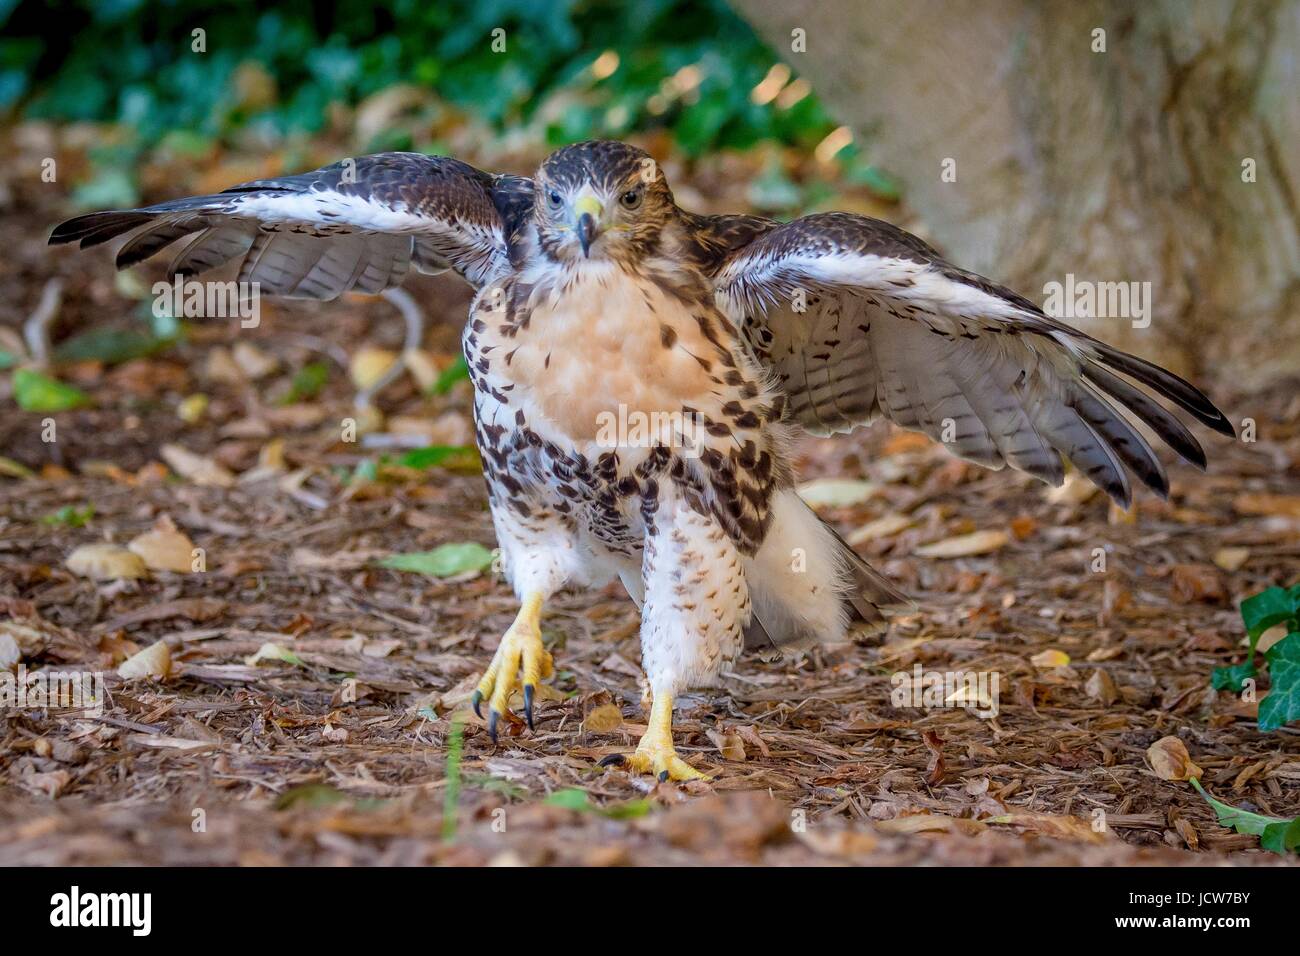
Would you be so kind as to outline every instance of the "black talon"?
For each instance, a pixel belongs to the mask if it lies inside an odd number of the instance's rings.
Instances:
[[[494,745],[497,743],[497,726],[500,715],[495,709],[490,709],[488,724],[488,731]]]
[[[477,717],[482,718],[480,707],[483,695],[477,688],[473,693],[471,699],[472,707]]]
[[[666,782],[669,777],[669,773],[666,769],[659,774],[658,778],[659,782]]]
[[[533,703],[535,689],[534,685],[529,684],[524,686],[523,690],[524,700],[524,707],[527,723],[530,730],[534,730]]]
[[[612,754],[602,758],[598,763],[599,767],[618,766],[623,764],[627,761],[623,754]]]

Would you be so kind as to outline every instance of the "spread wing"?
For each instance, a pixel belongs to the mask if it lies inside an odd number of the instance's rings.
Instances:
[[[956,455],[996,469],[1008,464],[1055,485],[1063,480],[1062,456],[1125,507],[1131,500],[1130,473],[1164,497],[1169,480],[1149,443],[1112,403],[1122,405],[1192,464],[1205,468],[1205,452],[1184,424],[1143,389],[1161,396],[1218,432],[1233,436],[1232,425],[1202,392],[1169,371],[1113,348],[1050,317],[1025,298],[948,263],[920,239],[884,222],[849,214],[812,215],[784,225],[746,217],[708,227],[710,234],[743,236],[741,242],[717,254],[713,273],[718,303],[742,329],[757,355],[779,376],[794,420],[816,435],[840,432],[882,416],[945,443]],[[705,238],[705,244],[721,249],[726,240]]]
[[[455,159],[396,151],[347,160],[308,173],[245,183],[217,194],[178,199],[139,209],[101,212],[76,217],[57,226],[50,238],[51,245],[78,241],[83,249],[134,231],[116,257],[119,270],[141,262],[186,238],[169,266],[169,275],[193,276],[241,257],[240,281],[259,282],[261,293],[329,301],[350,290],[374,294],[400,284],[411,266],[422,272],[438,273],[450,267],[477,287],[508,268],[508,241],[531,209],[532,181],[520,177],[491,175]]]

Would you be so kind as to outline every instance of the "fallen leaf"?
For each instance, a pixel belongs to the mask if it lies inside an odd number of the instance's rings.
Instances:
[[[1048,649],[1031,656],[1031,662],[1037,667],[1043,669],[1050,669],[1068,666],[1071,660],[1068,654],[1056,649]]]
[[[877,829],[887,833],[906,834],[941,831],[974,834],[985,829],[984,822],[935,814],[913,814],[882,821],[876,824]]]
[[[857,545],[880,538],[891,536],[905,529],[914,523],[914,519],[906,515],[900,514],[890,514],[877,519],[857,528],[848,535],[846,539],[850,545]]]
[[[618,729],[624,723],[621,709],[613,703],[604,703],[592,709],[585,717],[582,722],[582,729],[587,732],[600,733],[609,733]]]
[[[1047,489],[1045,497],[1048,502],[1054,504],[1078,505],[1086,502],[1096,495],[1099,489],[1088,480],[1075,472],[1071,472],[1066,477],[1061,485]]]
[[[1008,532],[999,530],[985,530],[949,538],[916,548],[913,552],[916,556],[930,558],[950,558],[980,555],[994,552],[1005,546],[1009,540]]]
[[[1172,577],[1174,594],[1178,601],[1184,603],[1194,602],[1221,603],[1227,600],[1228,593],[1219,571],[1210,565],[1196,564],[1183,564],[1172,567]]]
[[[231,355],[234,363],[247,378],[256,381],[261,379],[275,372],[280,364],[277,358],[249,342],[241,340],[234,345]]]
[[[983,821],[990,825],[1005,825],[1016,826],[1055,838],[1095,843],[1105,842],[1106,838],[1105,834],[1094,829],[1088,821],[1072,816],[1031,813],[1012,813],[989,818]]]
[[[92,544],[78,547],[67,558],[65,564],[73,573],[96,580],[138,579],[148,577],[148,571],[145,563],[140,556],[117,544]]]
[[[1247,493],[1234,498],[1233,505],[1238,513],[1248,515],[1261,515],[1300,518],[1300,495],[1287,495],[1264,493]]]
[[[245,659],[245,665],[251,667],[258,665],[262,660],[270,660],[283,662],[302,667],[307,667],[306,663],[295,653],[274,642],[266,642],[259,648],[257,652]]]
[[[192,573],[195,547],[192,541],[176,527],[170,516],[164,514],[157,519],[153,528],[130,541],[127,546],[129,550],[139,556],[150,569],[183,573]]]
[[[881,490],[879,485],[871,481],[827,478],[808,481],[797,488],[798,495],[812,508],[832,508],[849,506],[865,502]]]
[[[160,454],[163,459],[178,475],[192,481],[197,485],[226,488],[232,487],[235,483],[235,475],[213,459],[196,454],[177,444],[164,444],[160,449]]]
[[[349,364],[349,375],[355,386],[362,390],[370,388],[381,380],[398,360],[398,355],[390,350],[372,347],[363,347],[353,354]]]
[[[1232,573],[1243,567],[1248,560],[1251,553],[1249,548],[1241,547],[1225,547],[1217,550],[1213,557],[1214,564],[1223,570]]]
[[[723,758],[730,761],[743,761],[747,758],[744,746],[739,734],[733,733],[723,733],[713,729],[706,731],[706,736],[714,745]]]
[[[180,419],[188,424],[194,424],[201,420],[209,404],[208,396],[201,394],[194,394],[187,397],[177,405],[177,414]]]
[[[13,397],[22,410],[32,412],[55,413],[85,407],[91,404],[90,397],[79,389],[48,377],[32,369],[20,368],[13,373]]]
[[[1184,781],[1200,777],[1204,771],[1191,760],[1184,742],[1173,736],[1166,736],[1152,744],[1147,751],[1147,756],[1154,772],[1160,779],[1172,781]]]
[[[1106,671],[1097,668],[1090,676],[1085,685],[1085,691],[1089,696],[1105,705],[1110,705],[1118,698],[1119,693],[1114,681]]]
[[[164,679],[170,674],[172,667],[170,650],[165,642],[159,641],[134,654],[120,665],[117,671],[118,675],[124,678],[149,678]]]
[[[439,577],[447,577],[463,573],[484,570],[492,564],[493,552],[477,542],[443,544],[432,551],[392,555],[378,562],[382,567],[403,571],[427,574]]]

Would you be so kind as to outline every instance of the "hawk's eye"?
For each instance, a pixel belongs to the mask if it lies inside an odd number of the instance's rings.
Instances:
[[[548,194],[547,198],[549,203],[552,208],[559,208],[562,203],[562,198],[557,191],[552,190]]]
[[[620,197],[620,201],[623,207],[629,209],[635,209],[640,205],[643,194],[640,189],[632,189],[623,193]]]

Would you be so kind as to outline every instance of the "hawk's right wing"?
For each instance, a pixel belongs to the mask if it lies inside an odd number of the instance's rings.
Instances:
[[[477,288],[508,268],[508,241],[530,214],[533,184],[525,177],[490,175],[456,159],[403,151],[348,159],[309,173],[244,183],[217,194],[172,200],[140,209],[99,212],[73,218],[57,226],[49,240],[52,245],[78,241],[83,249],[135,231],[116,256],[119,270],[141,262],[183,238],[190,237],[170,263],[169,276],[198,274],[242,257],[239,280],[259,283],[264,294],[330,300],[349,290],[376,294],[401,283],[412,264],[420,272],[437,273],[451,267]]]
[[[846,213],[825,213],[782,224],[750,217],[720,217],[701,221],[703,245],[710,255],[717,300],[779,380],[792,418],[815,435],[842,432],[881,416],[942,441],[957,456],[997,469],[1006,464],[1056,485],[1063,480],[1062,456],[1116,500],[1126,505],[1131,501],[1130,473],[1161,495],[1168,495],[1168,477],[1149,443],[1110,401],[1124,407],[1188,461],[1204,469],[1206,453],[1181,421],[1142,390],[1147,388],[1222,434],[1234,436],[1232,425],[1203,393],[1173,373],[1114,348],[1051,317],[1022,296],[948,263],[923,241],[890,224]]]

